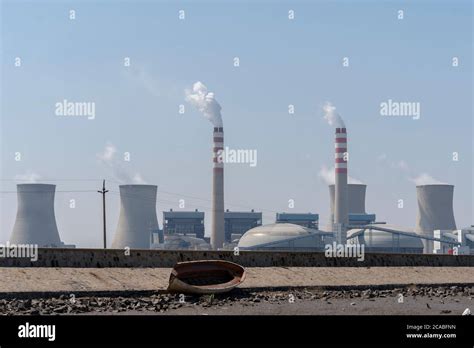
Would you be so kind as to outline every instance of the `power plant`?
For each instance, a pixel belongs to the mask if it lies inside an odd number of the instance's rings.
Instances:
[[[120,213],[116,233],[112,244],[112,248],[120,249],[128,247],[132,249],[149,249],[151,244],[151,237],[154,232],[158,230],[158,221],[156,211],[157,185],[144,185],[132,184],[130,185],[120,185]]]
[[[17,184],[17,199],[18,205],[16,218],[10,240],[11,244],[36,244],[41,247],[59,247],[63,245],[60,238],[56,222],[54,209],[55,185],[49,184],[30,183],[26,184]]]
[[[188,98],[213,124],[211,219],[210,237],[205,237],[204,212],[194,211],[163,212],[163,231],[159,227],[156,210],[157,196],[157,186],[140,184],[119,185],[120,195],[120,212],[112,248],[155,249],[191,248],[198,249],[232,249],[237,246],[245,249],[290,250],[319,250],[329,243],[344,245],[364,244],[370,252],[435,253],[457,252],[468,253],[474,240],[472,228],[456,230],[453,206],[454,186],[445,184],[425,184],[416,186],[417,203],[418,207],[415,228],[400,227],[376,221],[376,214],[367,214],[365,202],[367,185],[359,183],[348,183],[348,141],[347,130],[342,120],[331,105],[326,106],[326,117],[331,125],[335,124],[334,153],[334,173],[324,175],[329,185],[330,216],[328,226],[322,231],[319,225],[319,213],[277,213],[275,224],[262,225],[262,212],[225,211],[224,200],[224,133],[219,104],[203,84],[198,82],[194,84],[193,91],[188,93]],[[60,239],[54,212],[55,185],[43,184],[17,184],[18,210],[10,242],[18,244],[36,244],[43,247],[67,247]],[[104,209],[103,222],[105,238],[105,196],[103,196]]]
[[[224,164],[221,155],[224,148],[224,134],[223,127],[214,127],[213,132],[213,167],[212,190],[212,204],[211,211],[212,215],[211,226],[211,245],[213,249],[222,248],[225,240],[224,200]]]
[[[420,185],[416,186],[417,202],[418,207],[415,228],[415,232],[423,236],[430,237],[434,237],[434,230],[446,230],[451,231],[456,230],[456,225],[454,215],[453,204],[454,186],[443,184],[429,184],[427,185]],[[423,239],[425,253],[433,253],[433,241],[429,240]]]

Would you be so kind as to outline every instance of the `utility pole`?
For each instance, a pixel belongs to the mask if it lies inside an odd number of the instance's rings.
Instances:
[[[106,249],[106,205],[105,194],[110,191],[105,189],[105,180],[103,180],[103,186],[101,191],[97,191],[97,192],[102,194],[103,208],[103,235],[104,245],[104,249]]]

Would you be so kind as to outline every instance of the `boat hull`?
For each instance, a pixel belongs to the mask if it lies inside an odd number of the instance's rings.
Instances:
[[[226,293],[239,285],[244,281],[246,276],[245,269],[241,266],[232,262],[216,260],[207,260],[203,261],[194,261],[177,263],[171,273],[169,281],[168,291],[172,292],[202,294]]]

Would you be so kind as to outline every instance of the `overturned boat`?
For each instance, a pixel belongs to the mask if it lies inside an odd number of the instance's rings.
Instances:
[[[199,261],[181,262],[176,264],[171,273],[168,287],[168,291],[173,292],[185,293],[204,294],[223,293],[231,290],[243,282],[246,276],[244,267],[228,261],[214,260]]]

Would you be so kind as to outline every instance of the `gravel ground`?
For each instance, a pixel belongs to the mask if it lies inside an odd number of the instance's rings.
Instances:
[[[69,314],[102,315],[131,314],[211,315],[257,315],[261,314],[298,315],[325,315],[342,314],[346,315],[383,314],[390,315],[399,314],[413,315],[422,314],[445,315],[459,315],[468,307],[474,312],[474,286],[410,286],[409,287],[386,290],[361,289],[351,290],[327,290],[316,288],[278,290],[266,289],[236,289],[229,294],[196,296],[158,293],[147,296],[113,297],[74,297],[63,295],[53,298],[21,299],[0,299],[0,315],[52,315]]]

